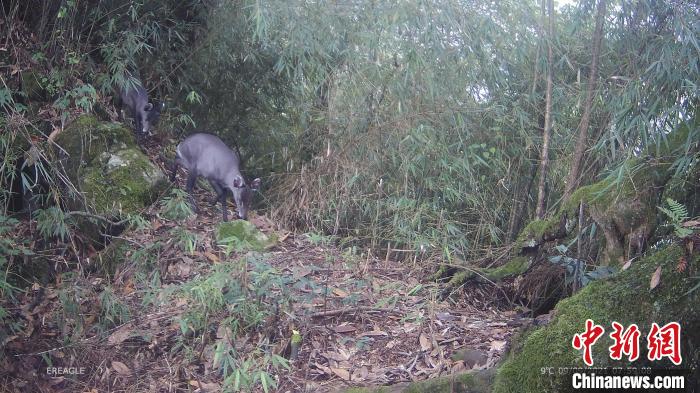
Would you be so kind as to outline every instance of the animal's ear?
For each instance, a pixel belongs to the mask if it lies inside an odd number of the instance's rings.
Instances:
[[[256,190],[260,187],[261,181],[261,179],[260,178],[256,178],[251,182],[250,187],[252,190]]]
[[[144,106],[144,110],[147,111],[151,111],[153,108],[153,104],[149,102],[150,103],[148,103]]]
[[[239,188],[241,188],[245,186],[245,183],[242,177],[238,176],[236,178],[235,176],[233,183],[234,187]]]

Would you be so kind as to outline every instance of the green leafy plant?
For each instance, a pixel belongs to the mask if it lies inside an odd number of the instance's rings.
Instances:
[[[32,254],[23,244],[18,244],[7,234],[11,232],[17,224],[17,220],[8,217],[0,213],[0,299],[11,301],[15,301],[15,293],[20,290],[8,281],[8,276],[10,272],[8,264],[12,257],[24,254]],[[8,336],[18,331],[21,326],[21,321],[9,318],[10,313],[0,304],[0,340],[4,340]]]
[[[67,240],[70,234],[71,218],[60,209],[57,207],[50,207],[46,209],[40,209],[36,211],[35,216],[37,225],[37,229],[44,239],[48,241],[53,239],[57,239],[61,241]]]
[[[72,105],[85,112],[90,112],[97,100],[97,93],[94,87],[89,84],[82,84],[66,92],[54,102],[54,106],[67,116],[69,115],[66,112]]]
[[[675,237],[684,238],[692,234],[693,230],[682,225],[684,221],[689,219],[687,208],[682,204],[668,197],[666,201],[668,208],[660,206],[657,208],[668,217],[669,223],[668,223],[673,229]]]
[[[99,318],[100,324],[104,330],[106,330],[123,323],[127,322],[130,318],[130,314],[128,306],[125,304],[117,297],[112,288],[108,286],[104,288],[102,292],[99,296],[100,308],[100,314]]]
[[[561,244],[556,247],[560,254],[548,258],[551,263],[561,266],[565,269],[565,284],[568,286],[573,285],[579,289],[587,285],[593,281],[603,279],[614,274],[617,270],[610,266],[596,266],[592,269],[589,269],[587,263],[582,260],[567,256],[568,246]]]
[[[58,326],[61,326],[64,342],[68,343],[81,337],[84,332],[84,315],[81,311],[81,300],[87,297],[82,287],[73,285],[74,274],[69,273],[64,275],[64,279],[62,287],[58,291],[58,296],[60,307],[60,311],[57,316],[57,320]]]
[[[163,217],[170,220],[179,221],[183,220],[193,215],[193,211],[189,204],[188,200],[189,197],[185,191],[178,189],[172,189],[170,195],[171,196],[164,197],[161,202],[161,209]]]
[[[199,241],[199,237],[196,233],[192,232],[180,227],[175,227],[171,232],[173,235],[173,237],[181,249],[189,254],[194,254],[197,248]]]

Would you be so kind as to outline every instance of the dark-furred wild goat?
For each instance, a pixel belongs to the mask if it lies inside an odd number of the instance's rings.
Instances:
[[[140,80],[136,80],[134,84],[128,84],[119,90],[119,95],[117,103],[120,120],[123,120],[122,110],[126,107],[130,117],[134,119],[136,136],[139,140],[144,137],[151,134],[151,128],[158,122],[161,112],[164,108],[164,103],[153,104],[149,99],[148,94]]]
[[[219,137],[205,133],[196,133],[189,136],[176,147],[176,158],[172,168],[171,181],[174,181],[177,169],[180,165],[188,170],[187,190],[196,213],[198,209],[192,193],[197,177],[201,176],[207,179],[217,195],[214,205],[218,200],[222,206],[222,215],[223,221],[227,221],[227,210],[226,206],[227,190],[232,191],[239,218],[246,220],[251,205],[253,193],[258,189],[261,181],[259,177],[247,184],[240,172],[240,158],[238,154],[230,149]]]

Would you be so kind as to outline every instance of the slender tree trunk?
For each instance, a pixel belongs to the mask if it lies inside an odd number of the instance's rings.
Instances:
[[[549,148],[552,124],[551,114],[552,108],[553,63],[553,51],[552,46],[553,38],[553,0],[547,0],[548,15],[547,22],[547,75],[545,105],[545,120],[543,132],[543,142],[540,161],[540,173],[538,187],[538,194],[536,212],[537,218],[543,218],[546,208],[545,204],[546,196],[545,184],[549,163]],[[542,5],[543,23],[544,21],[544,0]]]
[[[593,43],[591,67],[588,83],[584,111],[578,129],[578,137],[576,142],[574,155],[572,164],[565,187],[564,200],[568,200],[575,189],[579,186],[581,171],[584,155],[588,145],[588,132],[592,107],[593,96],[596,89],[599,57],[600,50],[603,33],[603,26],[606,10],[606,0],[599,0],[596,12],[596,24],[593,36]]]

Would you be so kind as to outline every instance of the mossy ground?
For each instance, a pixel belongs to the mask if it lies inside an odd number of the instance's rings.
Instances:
[[[418,382],[388,386],[364,388],[352,388],[345,391],[345,393],[420,393],[427,392],[440,393],[465,392],[476,393],[489,392],[491,380],[493,376],[492,370],[480,370],[475,372],[467,372],[455,375],[451,375]]]
[[[254,225],[247,221],[243,220],[238,220],[230,222],[223,222],[218,225],[216,232],[216,238],[219,243],[230,243],[234,248],[258,251],[262,251],[271,247],[278,241],[274,235],[269,236],[263,233]]]
[[[498,371],[494,392],[502,393],[517,392],[560,392],[569,380],[563,375],[545,376],[540,371],[548,367],[584,367],[581,354],[572,347],[571,342],[574,335],[583,331],[585,321],[589,318],[606,329],[606,333],[596,344],[593,350],[595,367],[612,366],[616,367],[639,366],[639,361],[631,365],[623,361],[613,362],[609,359],[607,349],[612,343],[608,335],[611,330],[611,322],[616,321],[625,326],[635,322],[645,337],[652,322],[663,324],[672,321],[680,321],[682,328],[684,342],[693,344],[684,346],[685,350],[697,352],[684,354],[685,359],[692,359],[698,355],[696,348],[700,342],[700,290],[687,295],[685,294],[697,281],[689,276],[687,272],[677,272],[675,268],[684,251],[676,244],[646,257],[632,265],[630,269],[622,272],[608,280],[594,282],[572,297],[561,301],[556,308],[556,317],[549,326],[527,333],[523,340],[522,351],[511,356]],[[649,283],[651,276],[658,266],[662,267],[662,278],[660,286],[650,291]],[[696,258],[691,263],[696,272],[700,264]],[[640,350],[645,351],[643,338],[640,342]],[[656,362],[654,366],[667,366],[662,362]]]

